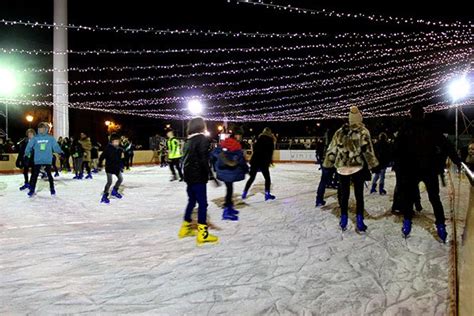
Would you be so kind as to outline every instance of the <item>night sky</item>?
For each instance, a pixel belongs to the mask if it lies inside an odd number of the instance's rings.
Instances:
[[[201,1],[111,1],[69,0],[69,24],[92,25],[187,29],[259,32],[351,32],[372,33],[429,31],[433,28],[418,26],[400,26],[343,19],[326,18],[279,11],[221,0]],[[278,46],[310,45],[314,42],[310,39],[260,39],[172,35],[159,36],[142,34],[123,34],[104,32],[69,31],[69,48],[73,50],[122,49],[216,48],[225,47]],[[447,21],[468,21],[472,16],[468,1],[432,2],[427,6],[415,6],[413,2],[378,2],[374,4],[359,1],[341,2],[290,1],[295,6],[316,9],[331,9],[342,12],[354,12],[374,13],[405,17],[415,17]],[[127,134],[137,142],[145,144],[148,136],[163,132],[164,125],[171,123],[176,130],[181,131],[181,122],[119,115],[100,112],[70,109],[71,135],[85,131],[100,141],[104,141],[106,129],[104,120],[114,120],[123,126],[122,132]],[[149,65],[165,65],[204,62],[224,62],[230,59],[237,60],[277,57],[290,54],[280,53],[240,53],[203,55],[185,54],[122,56],[85,56],[69,55],[69,67]],[[217,81],[234,81],[251,78],[262,74],[239,74],[230,76],[190,78],[116,84],[90,84],[70,87],[70,92],[146,89],[174,85],[189,85]],[[0,47],[7,48],[37,49],[52,50],[52,31],[21,26],[0,26]],[[0,18],[12,20],[25,20],[45,22],[53,22],[53,1],[2,0],[0,4]],[[262,129],[267,124],[281,134],[296,135],[321,134],[328,128],[335,129],[342,122],[335,120],[323,120],[318,128],[315,121],[284,123],[245,123],[246,128]],[[166,96],[182,96],[204,93],[216,93],[228,91],[228,87],[223,86],[196,90],[176,90],[164,93],[135,94],[127,96],[71,97],[70,101],[129,100],[141,98],[158,98]],[[69,81],[96,79],[117,79],[125,77],[151,76],[174,73],[170,70],[163,71],[149,70],[148,71],[84,73],[70,72]],[[20,68],[52,68],[52,56],[6,55],[0,53],[1,64],[11,63]],[[17,140],[28,126],[24,119],[25,113],[32,113],[46,121],[48,111],[26,107],[11,108],[11,136]],[[449,131],[453,120],[453,111],[443,111],[432,115],[444,130]],[[394,128],[401,119],[388,118],[367,120],[374,129]],[[309,69],[299,68],[265,72],[266,76],[297,74],[303,71],[314,71],[314,67]],[[47,74],[29,74],[25,81],[31,82],[52,81],[52,76]],[[336,50],[312,51],[302,50],[291,56],[300,56],[341,53]],[[254,83],[230,88],[235,90],[269,86],[270,83]],[[53,92],[51,87],[32,88],[27,92],[44,94]],[[170,108],[185,107],[185,104],[169,104]],[[189,73],[190,69],[177,71]],[[292,83],[306,79],[294,79]],[[284,1],[273,1],[277,3],[289,3]],[[51,97],[40,100],[51,101]],[[216,124],[211,123],[210,130]]]

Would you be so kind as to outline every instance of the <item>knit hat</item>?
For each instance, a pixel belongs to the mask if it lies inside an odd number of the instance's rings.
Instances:
[[[36,135],[36,133],[34,129],[30,128],[26,131],[26,134],[24,135],[28,136],[29,133],[33,133],[31,134]]]
[[[115,140],[120,140],[120,136],[118,134],[114,133],[112,134],[111,134],[110,138],[110,142],[114,141]]]
[[[41,122],[40,124],[39,122],[38,129],[42,128],[49,129],[49,125],[47,123],[43,122]]]
[[[363,119],[362,116],[362,115],[357,106],[352,106],[350,107],[349,120],[349,125],[352,125],[361,124]]]

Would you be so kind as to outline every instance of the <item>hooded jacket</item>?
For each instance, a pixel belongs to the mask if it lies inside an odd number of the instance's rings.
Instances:
[[[200,133],[189,135],[184,146],[183,166],[184,176],[184,180],[187,184],[208,183],[210,173],[209,162],[209,141],[206,136]]]
[[[233,138],[229,138],[221,142],[220,146],[213,151],[211,157],[216,173],[218,179],[225,182],[237,182],[245,179],[245,175],[248,171],[248,166],[244,157],[241,145],[238,141]]]
[[[379,163],[375,155],[371,139],[370,133],[363,123],[353,125],[345,124],[335,133],[327,150],[323,165],[326,168],[336,167],[336,168],[340,174],[351,174],[363,169],[365,166],[365,162],[367,162],[367,167],[370,169],[377,167]]]
[[[24,156],[27,157],[34,151],[34,165],[51,165],[53,158],[53,152],[61,154],[63,153],[55,138],[47,133],[39,133],[30,140],[25,150]]]

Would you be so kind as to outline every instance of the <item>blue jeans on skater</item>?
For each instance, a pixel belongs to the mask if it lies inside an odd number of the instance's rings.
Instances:
[[[188,203],[185,212],[184,220],[188,222],[192,222],[192,212],[197,202],[198,206],[198,223],[206,225],[207,223],[207,183],[197,183],[193,184],[187,184]]]
[[[317,190],[316,203],[324,201],[324,196],[326,188],[327,185],[332,183],[335,170],[334,168],[326,168],[322,167],[322,174],[319,185]]]
[[[377,172],[374,176],[372,184],[372,188],[375,189],[377,185],[377,182],[380,181],[379,184],[379,191],[385,190],[384,189],[384,184],[385,180],[386,168],[382,168],[378,174]]]

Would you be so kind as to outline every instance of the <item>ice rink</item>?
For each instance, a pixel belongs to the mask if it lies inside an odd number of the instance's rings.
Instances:
[[[449,246],[436,241],[431,208],[426,193],[422,193],[424,210],[414,221],[412,236],[407,241],[401,237],[401,219],[389,213],[391,196],[366,195],[368,234],[356,234],[353,222],[343,235],[338,226],[338,212],[334,189],[327,191],[328,205],[322,209],[314,209],[315,190],[321,175],[314,164],[279,164],[272,168],[273,192],[278,199],[270,202],[263,201],[263,177],[259,174],[248,199],[244,204],[238,196],[245,182],[236,184],[236,201],[241,212],[239,222],[223,222],[220,218],[225,188],[208,185],[209,211],[211,221],[221,229],[212,231],[220,238],[220,244],[197,247],[193,238],[178,240],[177,235],[186,202],[185,183],[169,182],[169,170],[156,167],[136,167],[124,175],[123,200],[112,199],[109,206],[98,203],[106,179],[103,173],[96,175],[93,180],[72,180],[72,175],[62,175],[57,180],[57,197],[50,197],[47,182],[40,181],[38,194],[31,199],[17,189],[22,183],[22,175],[0,175],[0,314],[15,314],[92,313],[115,314],[122,313],[172,315],[442,315],[448,314],[449,294],[448,284]],[[393,192],[394,174],[389,172],[386,191]],[[447,189],[441,188],[442,196],[448,218]]]

